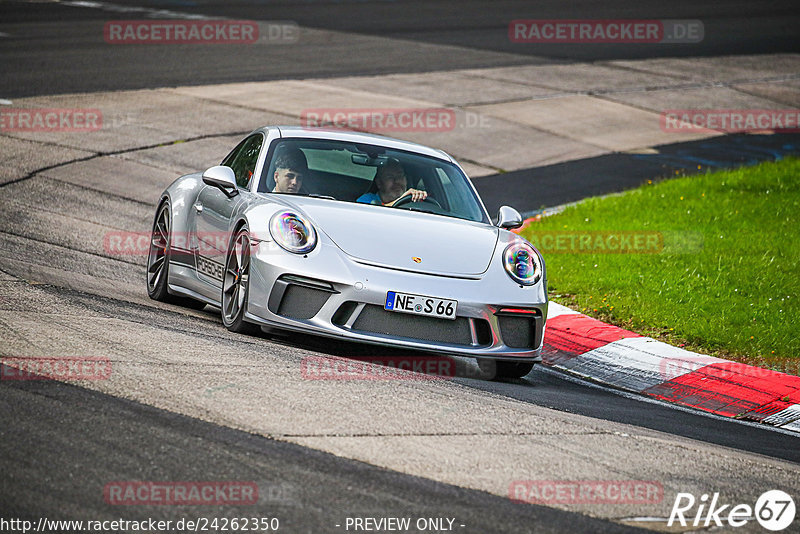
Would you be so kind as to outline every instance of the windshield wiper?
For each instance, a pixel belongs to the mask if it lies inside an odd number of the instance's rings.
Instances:
[[[320,198],[325,199],[336,200],[336,198],[332,196],[316,194],[311,193],[306,195],[307,196],[314,198]]]

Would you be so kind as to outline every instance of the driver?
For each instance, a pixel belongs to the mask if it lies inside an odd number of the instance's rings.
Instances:
[[[277,156],[274,175],[275,186],[272,192],[281,193],[298,193],[302,185],[304,177],[308,169],[306,157],[302,151],[295,148],[282,153]]]
[[[398,160],[394,159],[390,159],[383,165],[378,167],[371,190],[357,198],[357,202],[389,206],[393,206],[397,200],[407,195],[411,195],[411,201],[416,202],[425,200],[428,196],[426,191],[412,188],[408,188],[408,181],[402,166]]]

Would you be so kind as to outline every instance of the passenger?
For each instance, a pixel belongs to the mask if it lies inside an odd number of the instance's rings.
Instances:
[[[424,201],[427,197],[427,192],[423,190],[408,188],[408,181],[403,168],[399,161],[395,159],[390,159],[383,165],[378,168],[372,186],[369,191],[358,198],[356,202],[379,205],[392,206],[396,201],[405,196],[410,194],[413,202]]]
[[[304,177],[308,170],[307,160],[304,154],[300,149],[294,148],[277,155],[274,176],[275,186],[272,192],[281,193],[298,193],[301,189]]]

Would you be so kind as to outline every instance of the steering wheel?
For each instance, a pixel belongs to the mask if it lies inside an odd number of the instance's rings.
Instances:
[[[407,194],[396,200],[391,206],[396,207],[410,203],[412,200],[412,194]],[[431,196],[429,196],[423,200],[417,202],[425,202],[433,204],[440,209],[443,209],[439,202]]]

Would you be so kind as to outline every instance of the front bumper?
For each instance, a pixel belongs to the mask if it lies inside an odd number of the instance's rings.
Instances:
[[[324,242],[306,256],[288,253],[268,241],[255,242],[252,252],[248,302],[245,319],[261,325],[379,345],[480,358],[540,362],[547,306],[543,282],[529,287],[522,287],[512,282],[500,265],[491,267],[479,279],[454,278],[408,272],[365,264],[346,256],[333,244]],[[439,319],[383,310],[388,290],[458,300],[456,320]]]

